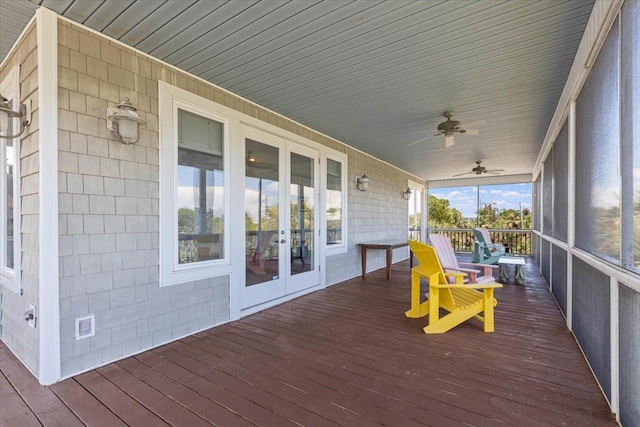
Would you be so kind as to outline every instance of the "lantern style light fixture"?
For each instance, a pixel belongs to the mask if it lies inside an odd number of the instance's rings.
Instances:
[[[110,107],[107,108],[107,130],[114,132],[118,140],[124,144],[134,144],[138,142],[139,138],[139,126],[146,124],[146,121],[140,118],[136,112],[137,110],[131,103],[127,96],[116,108]]]
[[[405,189],[401,190],[402,196],[405,200],[409,200],[412,194],[412,190],[408,187]]]
[[[0,138],[9,139],[16,138],[22,135],[26,127],[31,124],[31,115],[30,100],[26,103],[21,103],[19,106],[19,111],[13,111],[7,103],[7,99],[0,95]],[[14,135],[3,135],[8,131],[10,120],[16,118],[20,118],[20,132]]]
[[[366,174],[363,174],[362,177],[356,176],[355,179],[355,183],[358,190],[363,192],[367,191],[368,186],[369,182],[369,179]]]

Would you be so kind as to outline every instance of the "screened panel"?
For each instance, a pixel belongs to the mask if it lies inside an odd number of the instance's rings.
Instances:
[[[553,200],[553,237],[567,243],[567,210],[568,188],[568,126],[566,120],[553,146]]]
[[[540,268],[541,261],[540,254],[540,240],[541,240],[539,236],[535,234],[532,234],[532,254],[535,261],[535,264]]]
[[[621,139],[621,157],[623,202],[622,267],[640,273],[640,2],[634,1],[625,3],[622,10],[621,35]]]
[[[553,158],[555,149],[552,149],[544,163],[542,187],[543,219],[543,233],[546,235],[553,235]]]
[[[559,247],[553,245],[551,265],[552,269],[552,292],[562,311],[566,317],[567,311],[567,261],[567,255],[566,251]]]
[[[640,425],[640,409],[637,398],[640,394],[640,357],[640,329],[637,325],[640,314],[640,294],[624,285],[619,285],[619,315],[620,333],[619,340],[620,344],[619,351],[620,372],[625,374],[620,375],[620,421],[622,426],[635,426]]]
[[[584,250],[618,265],[620,256],[620,224],[619,140],[618,65],[618,25],[614,25],[605,42],[576,103],[576,246]]]
[[[542,265],[541,272],[543,277],[548,285],[550,284],[551,262],[551,243],[545,240],[541,240],[542,256],[542,261],[541,259]]]
[[[573,258],[572,323],[574,333],[584,353],[607,397],[611,398],[610,353],[610,280],[608,276],[574,256]]]
[[[533,229],[537,231],[541,231],[540,223],[541,225],[540,216],[540,195],[541,177],[540,173],[537,178],[533,183],[532,202],[533,227]]]

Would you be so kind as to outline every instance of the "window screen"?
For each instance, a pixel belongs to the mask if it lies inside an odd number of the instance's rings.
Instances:
[[[541,174],[539,174],[536,180],[533,184],[532,201],[533,229],[539,232],[541,228],[540,225],[541,224],[540,217],[540,190]]]
[[[640,2],[634,1],[625,3],[622,10],[621,35],[621,144],[622,155],[621,159],[622,193],[623,195],[622,222],[622,267],[640,273]]]
[[[618,96],[618,27],[614,24],[595,62],[576,103],[576,246],[588,252],[617,264],[620,256],[620,235],[619,130],[620,120]]]
[[[542,184],[543,219],[543,233],[547,235],[553,235],[553,161],[554,149],[552,149],[544,163],[543,179]]]
[[[567,218],[568,178],[568,127],[566,122],[565,122],[554,144],[553,167],[553,200],[553,237],[564,242],[567,242]]]

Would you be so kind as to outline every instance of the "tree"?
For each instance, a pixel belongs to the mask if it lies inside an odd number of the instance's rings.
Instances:
[[[468,228],[468,223],[463,217],[461,212],[457,209],[448,207],[450,204],[448,200],[444,199],[440,199],[432,195],[429,195],[429,227],[436,228]]]
[[[192,209],[184,208],[180,208],[178,211],[178,231],[181,233],[193,233],[195,230],[195,213]]]

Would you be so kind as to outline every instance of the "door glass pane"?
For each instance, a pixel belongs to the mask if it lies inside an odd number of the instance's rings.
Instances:
[[[14,149],[12,139],[4,139],[5,143],[4,152],[5,164],[5,181],[6,189],[5,202],[6,210],[5,214],[6,222],[3,226],[5,230],[4,236],[6,236],[3,243],[5,247],[5,258],[2,263],[6,268],[14,269],[14,196],[13,192],[14,174]],[[9,125],[7,134],[13,134],[14,130],[12,125],[14,120],[9,120]]]
[[[409,197],[408,203],[409,223],[409,232],[408,239],[421,241],[421,221],[422,201],[421,199],[422,193],[420,190],[412,189],[412,193]]]
[[[224,202],[224,172],[222,152],[223,124],[208,118],[199,116],[183,110],[178,110],[179,131],[178,138],[177,197],[178,246],[179,250],[178,263],[182,264],[214,260],[223,258]]]
[[[278,148],[266,145],[246,138],[245,210],[245,219],[246,235],[245,239],[246,257],[246,285],[250,286],[279,278],[278,254],[279,250],[279,159]]]
[[[342,204],[343,200],[342,187],[342,163],[331,159],[327,159],[327,188],[326,193],[327,245],[334,245],[342,243]]]
[[[314,160],[291,152],[290,210],[291,216],[291,275],[309,271],[314,269],[314,259],[313,255],[314,245],[314,215],[315,211],[314,200]]]

